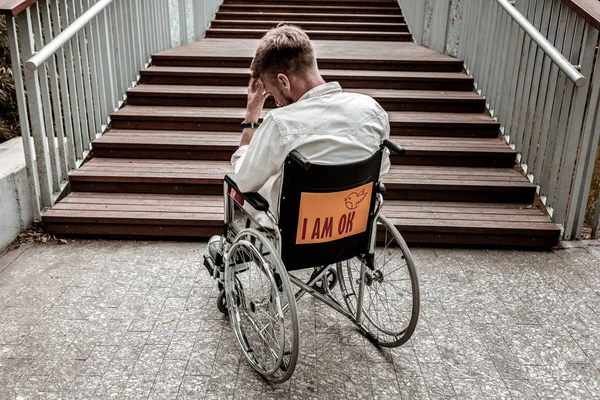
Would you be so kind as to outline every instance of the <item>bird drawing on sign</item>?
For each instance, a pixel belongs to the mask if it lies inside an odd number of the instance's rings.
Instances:
[[[360,203],[367,197],[367,193],[365,189],[363,188],[362,190],[357,193],[358,192],[353,192],[344,199],[346,207],[351,210],[357,209]]]

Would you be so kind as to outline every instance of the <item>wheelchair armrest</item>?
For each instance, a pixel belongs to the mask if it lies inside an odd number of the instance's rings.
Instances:
[[[246,193],[241,192],[237,184],[235,174],[232,173],[225,175],[225,181],[246,201],[254,208],[259,211],[267,211],[269,208],[269,204],[267,200],[263,196],[258,193],[254,192]]]
[[[385,139],[382,143],[382,147],[386,147],[386,148],[400,156],[404,155],[404,154],[406,150],[397,144],[388,139]]]

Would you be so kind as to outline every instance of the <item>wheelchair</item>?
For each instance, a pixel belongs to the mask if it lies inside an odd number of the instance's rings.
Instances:
[[[420,300],[417,274],[409,249],[394,224],[382,214],[384,186],[379,179],[380,167],[385,148],[400,155],[405,151],[393,142],[385,140],[378,151],[366,160],[344,165],[329,165],[313,164],[297,151],[292,151],[286,158],[283,171],[278,221],[270,211],[268,202],[258,193],[240,193],[234,174],[227,174],[224,185],[225,207],[222,252],[219,256],[204,255],[204,264],[220,288],[217,304],[220,311],[228,315],[232,329],[246,358],[254,369],[271,383],[283,383],[292,376],[298,359],[300,341],[297,310],[297,302],[308,293],[350,319],[367,339],[377,346],[396,347],[408,341],[417,326]],[[306,283],[296,275],[311,267],[313,271]],[[270,222],[261,224],[252,216],[259,213]],[[256,212],[245,211],[251,206]],[[292,284],[298,288],[294,293]]]

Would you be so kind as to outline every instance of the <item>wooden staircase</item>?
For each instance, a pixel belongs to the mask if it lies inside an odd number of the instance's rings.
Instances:
[[[560,231],[547,216],[533,204],[536,187],[514,168],[516,153],[498,137],[499,124],[485,113],[485,100],[473,91],[473,79],[462,72],[462,62],[414,44],[397,3],[391,0],[252,0],[225,0],[204,40],[154,55],[152,65],[141,72],[140,85],[128,91],[127,105],[112,115],[111,129],[93,143],[93,158],[70,176],[72,193],[44,214],[43,221],[48,232],[65,235],[104,235],[116,237],[179,237],[203,239],[222,232],[222,186],[224,174],[231,171],[229,160],[239,143],[239,124],[244,116],[250,63],[260,36],[283,20],[303,26],[313,40],[322,74],[327,81],[337,80],[345,90],[370,95],[389,112],[392,138],[407,149],[405,157],[392,157],[393,165],[385,180],[387,186],[385,212],[411,244],[534,247],[551,247],[558,243]],[[265,107],[275,107],[270,99]]]

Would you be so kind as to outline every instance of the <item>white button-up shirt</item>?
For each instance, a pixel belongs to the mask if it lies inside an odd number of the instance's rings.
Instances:
[[[267,114],[248,145],[241,146],[233,155],[231,161],[234,167],[239,188],[243,192],[258,192],[269,202],[271,212],[278,218],[282,168],[286,157],[291,151],[297,150],[314,164],[342,164],[359,161],[367,158],[378,150],[382,141],[389,138],[390,127],[387,113],[374,99],[366,95],[343,92],[338,82],[330,82],[316,87],[306,93],[296,102],[281,108],[273,109]],[[386,149],[381,168],[381,176],[388,172],[390,166],[389,155]],[[259,217],[259,222],[264,223],[264,219]]]

